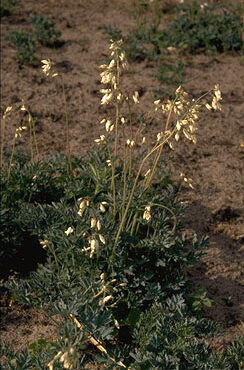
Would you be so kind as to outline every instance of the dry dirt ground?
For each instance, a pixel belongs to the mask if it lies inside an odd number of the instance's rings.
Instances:
[[[194,191],[186,185],[182,186],[181,200],[187,207],[183,221],[188,234],[196,233],[200,236],[209,235],[210,247],[199,266],[187,272],[191,281],[207,288],[210,297],[216,301],[216,306],[206,311],[206,315],[220,322],[227,331],[226,335],[219,339],[219,346],[244,334],[244,149],[240,144],[244,142],[244,56],[239,54],[227,53],[207,56],[202,53],[193,55],[186,53],[182,55],[168,54],[172,61],[182,60],[186,66],[186,79],[182,87],[196,98],[218,83],[223,95],[222,112],[208,112],[200,118],[197,145],[180,141],[171,156],[168,167],[172,170],[174,178],[178,179],[181,172],[193,179]],[[41,157],[65,150],[64,114],[61,85],[58,79],[48,80],[41,71],[41,60],[49,58],[56,63],[56,68],[63,77],[64,84],[67,95],[72,154],[80,154],[86,152],[100,132],[99,122],[108,111],[100,105],[101,89],[98,66],[108,58],[109,37],[102,28],[103,24],[116,26],[125,34],[136,24],[130,10],[133,2],[129,0],[45,0],[39,1],[21,0],[10,16],[2,18],[1,31],[1,115],[9,104],[19,108],[22,98],[37,120],[37,136]],[[1,319],[0,338],[7,341],[16,349],[20,348],[40,337],[47,338],[55,336],[55,327],[38,311],[15,304],[9,307],[9,301],[6,296],[1,298]],[[40,46],[37,52],[37,61],[32,65],[20,65],[15,58],[15,52],[4,36],[11,30],[21,30],[29,27],[27,21],[30,13],[45,13],[55,20],[56,27],[62,31],[60,46],[54,49]],[[152,109],[155,96],[152,87],[168,88],[166,84],[161,83],[152,76],[156,66],[154,62],[145,60],[131,63],[124,75],[124,82],[129,90],[137,90],[140,94],[140,108],[143,113]],[[9,144],[21,116],[17,113],[13,115],[7,129],[7,139]],[[152,139],[160,130],[160,120],[148,123],[147,134]],[[24,134],[17,144],[18,148],[26,148],[27,138]],[[174,6],[173,1],[167,1],[168,9]],[[166,11],[163,22],[169,17]]]

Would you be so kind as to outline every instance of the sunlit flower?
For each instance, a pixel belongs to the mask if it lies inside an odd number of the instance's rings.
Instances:
[[[179,141],[180,135],[178,131],[175,135],[175,140],[178,141]]]
[[[101,101],[101,105],[107,104],[112,100],[113,94],[112,92],[108,92],[110,93],[106,93],[102,98]]]
[[[41,61],[43,64],[43,66],[41,67],[43,71],[43,73],[47,76],[51,75],[50,74],[50,70],[51,70],[52,63],[50,59],[46,59],[48,60],[41,60]]]
[[[127,139],[126,144],[131,148],[135,145],[135,141],[133,140]]]
[[[212,106],[208,103],[206,103],[205,106],[208,110],[212,110]]]
[[[143,215],[143,219],[147,221],[149,221],[151,219],[151,215],[150,210],[151,212],[151,206],[149,205],[148,204],[145,208]]]
[[[150,174],[151,170],[152,169],[148,169],[145,174],[144,177],[146,177]]]
[[[139,95],[138,91],[135,91],[132,97],[135,104],[138,104],[139,102]]]
[[[96,218],[91,218],[90,223],[90,227],[92,228],[96,227],[97,222]]]
[[[42,244],[43,249],[44,249],[48,246],[49,242],[46,238],[45,240],[41,241],[40,242],[41,246]]]
[[[12,108],[12,106],[8,106],[5,111],[3,115],[3,119],[5,119],[7,115],[11,112]]]
[[[101,229],[101,224],[100,220],[97,220],[96,226],[98,231],[102,230]]]
[[[67,236],[71,234],[72,232],[73,234],[74,229],[71,227],[69,227],[65,232],[65,233]]]
[[[93,237],[89,239],[90,249],[90,256],[88,257],[92,258],[96,250],[97,251],[99,247],[99,244],[95,237]]]
[[[98,235],[100,240],[103,244],[107,244],[106,243],[105,239],[103,235],[100,234]]]
[[[99,206],[100,211],[103,213],[107,212],[106,211],[106,209],[104,205],[108,204],[106,203],[108,202],[101,202]]]
[[[78,213],[79,216],[82,216],[87,206],[88,208],[89,206],[89,201],[88,199],[84,199],[80,198],[77,200],[81,202],[80,203]]]
[[[164,133],[163,132],[159,132],[157,135],[157,141],[160,141],[161,139],[164,135]]]
[[[101,79],[101,83],[105,84],[109,84],[107,83],[111,82],[112,78],[112,73],[107,71],[102,71],[104,72],[100,73]]]
[[[105,135],[100,135],[100,138],[94,140],[94,142],[98,144],[98,145],[102,143],[101,142],[105,141]]]
[[[15,131],[15,138],[20,138],[22,135],[21,134],[23,130],[27,130],[27,127],[25,126],[22,126],[18,127]]]
[[[107,303],[107,302],[113,298],[113,297],[114,296],[110,295],[105,297],[99,302],[99,305],[103,305]]]

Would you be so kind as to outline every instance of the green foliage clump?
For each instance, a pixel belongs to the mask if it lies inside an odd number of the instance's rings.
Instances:
[[[16,50],[16,57],[20,63],[29,63],[33,62],[36,49],[35,41],[30,33],[22,31],[11,31],[6,37],[7,40],[9,40]]]
[[[201,49],[208,53],[212,53],[228,51],[237,51],[242,49],[243,47],[242,31],[244,26],[241,14],[241,8],[234,6],[222,9],[217,5],[213,6],[209,5],[202,5],[196,2],[189,4],[183,4],[179,7],[178,14],[175,19],[170,22],[168,28],[162,32],[161,38],[163,43],[169,46],[173,46],[185,49],[189,49],[192,52]]]
[[[55,24],[53,20],[47,17],[45,17],[41,14],[32,14],[30,17],[30,22],[32,25],[34,29],[33,34],[36,40],[42,44],[44,45],[50,43],[50,41],[54,38],[58,38],[61,34],[60,30],[55,29]]]
[[[9,16],[11,13],[13,9],[17,4],[17,0],[2,0],[0,6],[0,15],[1,17],[5,16]]]
[[[24,64],[33,62],[35,58],[35,54],[38,42],[40,45],[52,46],[52,41],[59,37],[61,34],[60,30],[55,29],[55,24],[53,20],[40,14],[32,14],[30,17],[30,22],[33,27],[33,31],[29,32],[21,31],[12,31],[7,34],[6,39],[10,41],[12,45],[16,50],[16,57],[20,63]]]
[[[25,279],[6,283],[16,300],[44,309],[51,316],[58,314],[64,318],[60,325],[60,335],[56,341],[34,343],[25,350],[14,353],[4,344],[1,349],[6,361],[6,369],[36,366],[41,369],[52,361],[56,368],[62,368],[61,361],[53,359],[60,352],[66,355],[75,370],[94,361],[106,365],[111,369],[117,368],[115,362],[123,361],[131,369],[158,369],[162,368],[197,369],[206,367],[217,370],[220,363],[222,369],[239,369],[230,365],[237,366],[241,358],[243,347],[240,342],[230,349],[226,358],[216,354],[203,340],[208,336],[218,333],[219,329],[204,319],[194,315],[195,309],[199,310],[199,302],[207,299],[205,291],[202,298],[200,292],[191,298],[187,298],[191,292],[184,276],[184,268],[198,262],[206,245],[206,240],[189,242],[186,238],[179,235],[180,225],[178,220],[181,210],[176,198],[177,194],[167,173],[161,173],[148,196],[153,204],[162,205],[152,207],[152,219],[149,223],[140,216],[136,234],[131,234],[130,227],[122,232],[112,267],[109,263],[118,224],[111,219],[112,197],[110,186],[110,172],[105,160],[106,156],[102,150],[83,158],[72,158],[73,176],[67,172],[67,160],[62,156],[54,157],[45,162],[30,164],[25,157],[17,156],[8,180],[3,169],[2,185],[3,212],[8,212],[1,225],[2,239],[6,239],[7,230],[17,230],[18,236],[8,232],[8,254],[12,253],[11,247],[28,233],[43,246],[46,256],[35,272]],[[107,352],[98,356],[87,348],[91,336],[100,343],[106,343]],[[89,238],[96,236],[99,241],[99,233],[104,237],[105,245],[101,241],[94,257],[87,250]],[[136,197],[131,207],[133,211],[129,219],[133,219],[133,215],[144,210],[145,200]],[[39,247],[33,241],[22,256],[22,261]],[[83,199],[89,199],[89,204],[81,215],[77,212]],[[92,218],[100,219],[101,227],[91,227]],[[118,166],[116,184],[121,183],[121,173]],[[118,185],[118,210],[122,201]],[[82,326],[77,328],[77,322],[72,317],[76,318]]]

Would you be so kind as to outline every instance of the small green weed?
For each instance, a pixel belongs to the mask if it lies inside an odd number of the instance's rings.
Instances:
[[[10,41],[12,45],[16,50],[16,57],[20,63],[32,63],[35,57],[36,46],[35,41],[33,38],[32,34],[22,31],[11,31],[6,37],[6,39]]]
[[[34,39],[43,45],[49,45],[52,40],[57,38],[61,35],[61,31],[55,29],[55,24],[53,20],[41,14],[32,14],[29,20],[34,29],[33,31],[33,35]]]
[[[162,64],[158,69],[157,73],[153,75],[160,81],[158,82],[163,82],[170,85],[179,85],[183,83],[185,76],[184,68],[184,64],[180,61],[173,65],[174,64],[165,65],[167,64]]]
[[[36,59],[35,54],[37,47],[38,43],[42,45],[51,46],[53,45],[53,41],[61,35],[60,31],[55,29],[55,25],[53,21],[49,18],[42,15],[35,14],[37,15],[32,14],[30,17],[30,22],[33,27],[33,32],[17,31],[11,31],[5,38],[10,41],[12,45],[16,50],[16,57],[20,63],[24,64],[27,63],[31,63]]]

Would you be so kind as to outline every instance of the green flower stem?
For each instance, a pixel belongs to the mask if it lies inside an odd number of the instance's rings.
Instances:
[[[120,114],[120,103],[119,103],[116,98],[115,109],[116,107],[115,125],[115,137],[114,156],[117,157],[118,147],[118,125]],[[119,85],[120,76],[119,71],[119,57],[117,49],[116,51],[116,82],[117,88]]]
[[[161,146],[155,156],[153,165],[151,173],[150,173],[148,178],[146,182],[146,187],[147,189],[150,185],[154,176],[158,162],[162,154],[163,148],[163,146]],[[167,131],[169,126],[172,113],[175,101],[176,101],[176,98],[171,106],[167,119],[166,125],[165,127],[165,131]]]
[[[130,194],[127,205],[124,212],[123,216],[122,216],[118,231],[116,235],[115,240],[110,259],[109,266],[107,267],[111,268],[112,267],[115,256],[115,251],[122,231],[126,220],[127,215],[131,205],[139,178],[143,167],[147,159],[156,151],[168,141],[174,133],[175,129],[171,132],[171,133],[166,139],[156,146],[145,156],[141,162]]]
[[[69,171],[68,171],[71,175],[72,173],[72,163],[71,159],[70,142],[70,138],[69,121],[68,117],[67,100],[63,78],[61,75],[61,81],[63,98],[65,113],[65,117],[66,135],[66,150],[68,159]]]
[[[5,132],[6,122],[6,118],[3,118],[3,120],[1,128],[1,153],[0,162],[0,166],[2,169],[3,162],[3,158],[4,146]]]
[[[122,210],[121,215],[123,215],[125,206],[126,195],[127,183],[126,184],[127,176],[127,147],[125,143],[124,148],[124,153],[123,170],[123,187],[122,204]]]
[[[14,134],[14,136],[12,145],[12,149],[10,158],[8,170],[7,181],[9,181],[10,173],[13,160],[15,148],[16,138]]]

